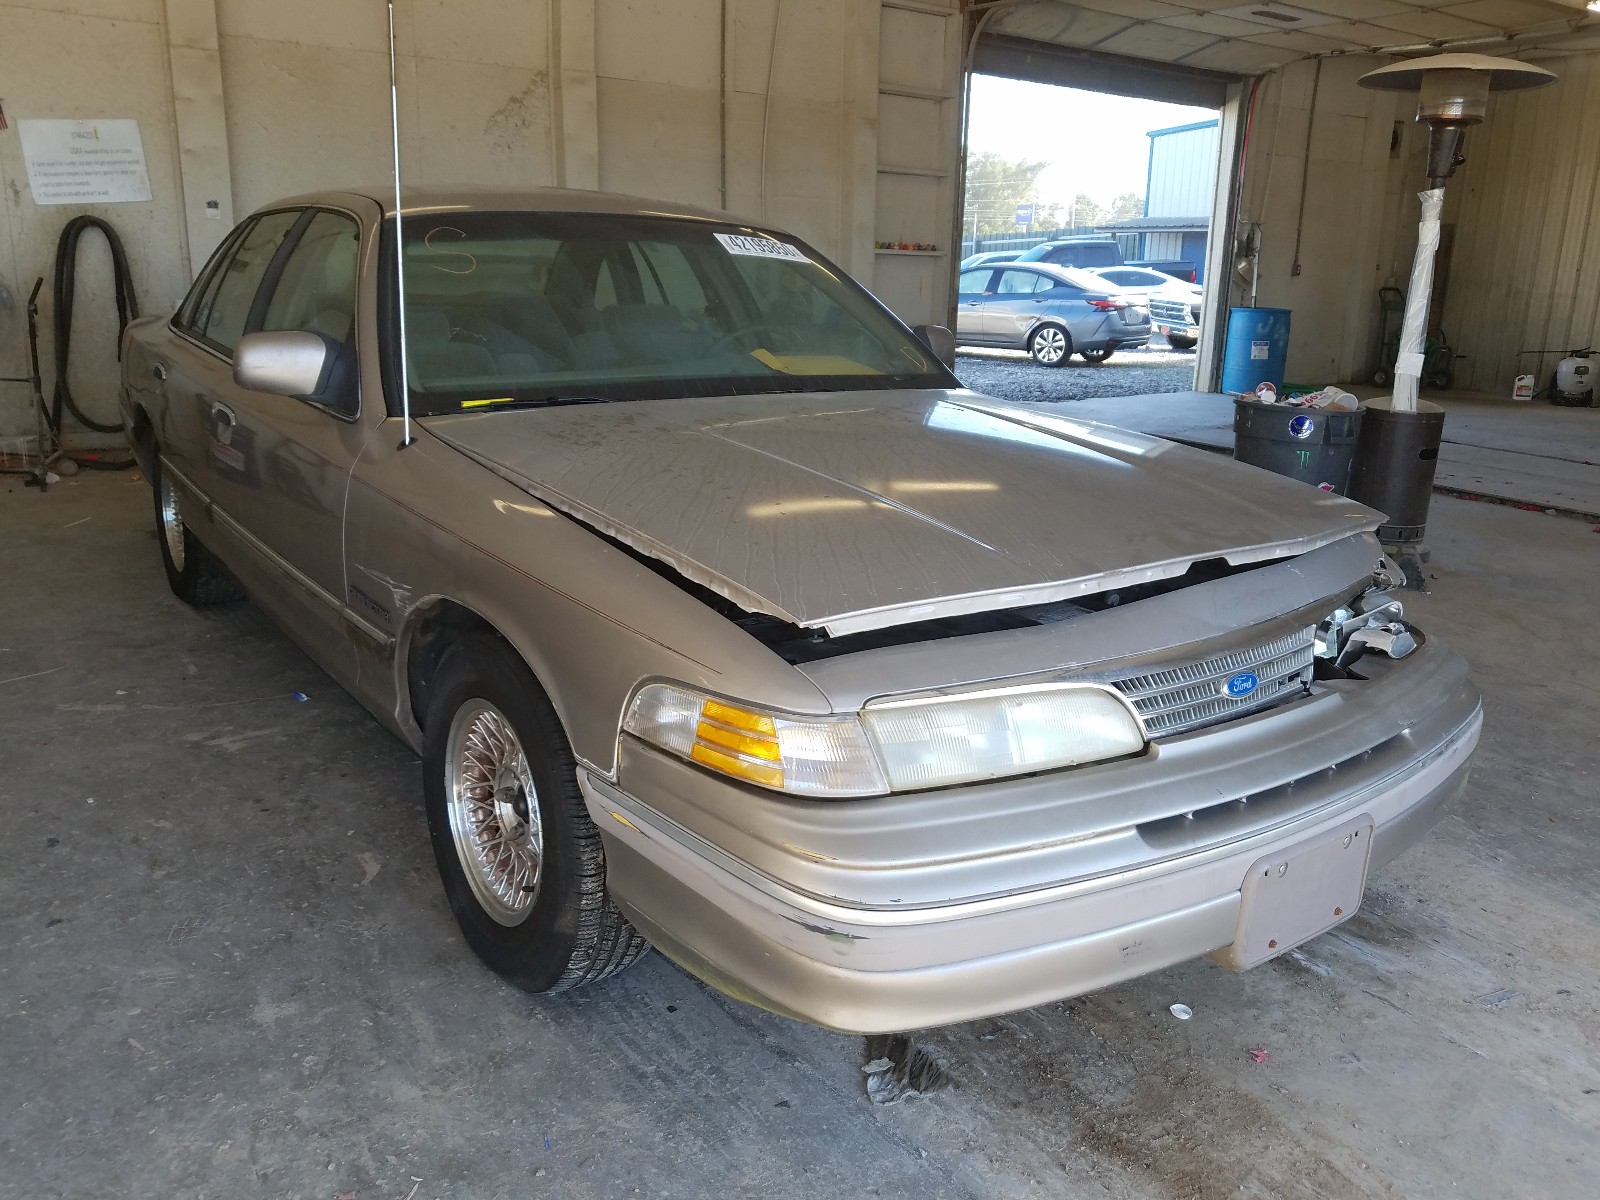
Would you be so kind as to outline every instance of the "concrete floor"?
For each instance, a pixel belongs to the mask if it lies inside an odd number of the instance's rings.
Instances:
[[[502,986],[465,952],[440,895],[418,801],[418,764],[246,604],[199,614],[173,600],[161,579],[146,486],[128,475],[87,475],[40,493],[0,480],[0,1197],[358,1197],[362,1200],[523,1197],[1325,1197],[1578,1197],[1600,1195],[1600,835],[1597,813],[1600,536],[1585,522],[1438,497],[1433,505],[1434,587],[1411,611],[1470,656],[1487,699],[1488,725],[1470,792],[1426,842],[1375,877],[1358,918],[1292,955],[1240,976],[1199,961],[1072,1002],[920,1035],[953,1079],[948,1091],[881,1109],[862,1098],[862,1041],[800,1026],[719,997],[658,957],[593,990],[541,1001]],[[1195,1010],[1187,1023],[1167,1013],[1178,1000]]]

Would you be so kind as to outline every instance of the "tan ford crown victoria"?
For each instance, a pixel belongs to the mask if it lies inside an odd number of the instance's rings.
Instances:
[[[162,557],[176,595],[200,605],[247,592],[336,679],[423,757],[426,814],[446,895],[470,945],[492,969],[531,992],[568,988],[621,970],[652,945],[728,994],[837,1030],[887,1032],[1017,1010],[1206,955],[1242,969],[1281,953],[1354,913],[1368,872],[1416,841],[1464,786],[1482,714],[1463,661],[1407,623],[1373,532],[1379,515],[1349,500],[1182,446],[965,391],[948,369],[949,333],[908,329],[799,239],[714,213],[584,192],[461,192],[408,197],[398,271],[393,206],[355,192],[302,196],[257,211],[219,249],[176,314],[131,325],[124,349],[126,427],[154,487]],[[411,420],[402,415],[402,323]]]

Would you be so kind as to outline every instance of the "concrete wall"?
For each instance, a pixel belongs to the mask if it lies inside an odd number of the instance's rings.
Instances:
[[[1257,222],[1263,227],[1256,304],[1293,310],[1287,377],[1292,380],[1316,385],[1363,376],[1369,366],[1379,286],[1408,273],[1418,214],[1415,193],[1423,177],[1410,120],[1412,106],[1391,94],[1358,88],[1356,78],[1387,60],[1349,55],[1320,62],[1298,62],[1263,78],[1257,93],[1240,204],[1240,225]],[[1250,303],[1250,285],[1234,279],[1233,304]],[[1391,138],[1401,117],[1399,145],[1391,153]]]
[[[86,210],[107,218],[120,230],[133,260],[141,304],[157,309],[181,295],[188,282],[187,241],[178,168],[179,154],[163,0],[7,0],[0,4],[0,89],[9,128],[0,133],[0,204],[3,208],[4,237],[0,239],[0,280],[11,300],[0,295],[0,376],[26,373],[24,300],[36,277],[44,275],[45,341],[41,348],[48,376],[49,292],[56,235],[71,216]],[[27,182],[16,122],[28,118],[135,118],[139,123],[154,198],[148,203],[78,208],[34,205]],[[109,259],[94,233],[85,237],[78,283],[78,319],[74,331],[74,392],[93,416],[114,419],[115,336],[109,266]],[[0,435],[33,428],[24,386],[0,383]]]
[[[397,11],[403,161],[408,180],[600,188],[715,206],[792,229],[872,287],[881,262],[873,242],[906,239],[946,248],[885,266],[881,289],[911,322],[942,317],[953,204],[960,38],[958,0],[399,0]],[[388,186],[389,122],[386,6],[373,0],[0,0],[0,93],[11,128],[0,132],[0,280],[14,300],[9,310],[0,295],[0,375],[21,373],[22,299],[35,276],[50,276],[56,233],[78,211],[104,216],[123,233],[145,311],[170,311],[234,218],[276,197],[323,186]],[[79,208],[35,205],[27,184],[15,123],[20,118],[115,118],[139,120],[154,194],[150,203]],[[115,399],[114,327],[106,257],[97,245],[83,252],[73,370],[74,391],[93,416],[112,418]],[[6,383],[0,389],[0,435],[31,427],[23,389]],[[879,120],[894,129],[880,155]],[[45,357],[52,318],[45,295]]]
[[[1456,385],[1509,395],[1515,375],[1541,365],[1539,385],[1544,386],[1560,354],[1519,357],[1519,351],[1600,346],[1600,53],[1547,59],[1540,63],[1559,74],[1559,83],[1535,91],[1492,97],[1485,125],[1468,135],[1466,161],[1448,187],[1444,221],[1455,226],[1454,247],[1440,324],[1458,353]]]
[[[1380,285],[1408,286],[1426,159],[1426,129],[1414,123],[1414,98],[1359,89],[1354,79],[1384,60],[1353,57],[1325,60],[1317,96],[1298,275],[1291,273],[1314,64],[1298,63],[1262,79],[1246,171],[1240,217],[1262,222],[1264,235],[1258,303],[1294,310],[1288,376],[1307,383],[1366,379],[1371,365]],[[1514,375],[1542,361],[1546,374],[1558,356],[1518,357],[1525,349],[1565,349],[1600,343],[1600,53],[1553,56],[1543,63],[1562,77],[1553,87],[1492,97],[1485,126],[1468,135],[1467,159],[1448,187],[1444,222],[1455,229],[1442,308],[1431,315],[1457,353],[1455,387],[1509,393]],[[1248,303],[1248,286],[1235,282],[1233,303]]]

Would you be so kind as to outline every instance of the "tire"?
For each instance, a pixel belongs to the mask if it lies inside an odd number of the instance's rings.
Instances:
[[[1170,347],[1175,350],[1185,351],[1192,350],[1196,347],[1198,339],[1193,337],[1187,337],[1176,335],[1168,335],[1167,340]]]
[[[577,785],[575,761],[555,711],[526,665],[503,643],[488,634],[468,634],[447,651],[438,669],[424,723],[425,808],[435,857],[447,900],[469,946],[492,970],[519,988],[534,993],[562,991],[602,979],[636,962],[650,946],[613,904],[606,890],[604,851]]]
[[[1092,350],[1086,349],[1079,352],[1085,362],[1096,365],[1107,361],[1114,353],[1116,347],[1110,346]]]
[[[1036,363],[1051,368],[1063,366],[1071,356],[1072,345],[1070,336],[1062,326],[1051,324],[1042,324],[1033,330],[1028,339],[1028,351]]]
[[[174,595],[191,606],[203,607],[239,600],[243,595],[242,589],[225,567],[199,541],[182,519],[181,498],[161,469],[159,455],[155,455],[150,476],[153,489],[158,543],[167,580]]]

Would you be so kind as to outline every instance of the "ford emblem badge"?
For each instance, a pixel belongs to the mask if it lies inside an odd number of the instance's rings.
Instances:
[[[1250,696],[1259,686],[1260,682],[1259,678],[1255,673],[1246,671],[1235,674],[1224,682],[1222,691],[1229,698],[1242,698]]]
[[[1288,430],[1291,436],[1297,439],[1307,439],[1314,433],[1316,424],[1313,418],[1303,414],[1294,417],[1289,423]]]

